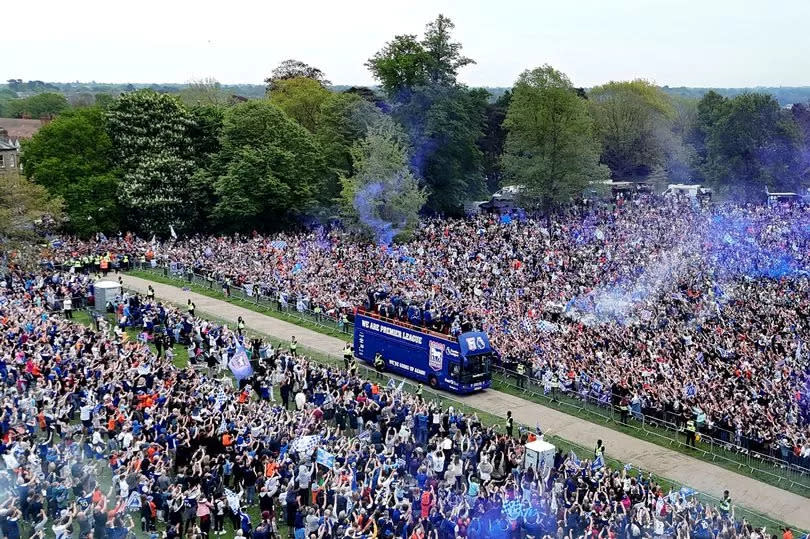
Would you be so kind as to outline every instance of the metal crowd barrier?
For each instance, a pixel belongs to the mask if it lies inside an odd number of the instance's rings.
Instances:
[[[805,496],[810,496],[810,468],[761,453],[745,450],[739,446],[711,436],[707,428],[697,429],[701,439],[692,447],[687,444],[684,429],[676,423],[664,419],[630,411],[623,413],[620,407],[601,401],[589,394],[577,393],[556,388],[549,393],[541,380],[495,365],[494,370],[500,374],[492,380],[509,387],[510,392],[524,394],[530,399],[575,416],[585,416],[601,422],[630,429],[635,436],[680,449],[691,449],[697,452],[704,458],[747,473],[754,477],[759,476],[778,486],[788,485],[803,492]]]

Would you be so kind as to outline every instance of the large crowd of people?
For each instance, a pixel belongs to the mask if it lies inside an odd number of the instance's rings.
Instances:
[[[668,491],[648,474],[606,466],[600,442],[592,455],[556,454],[552,465],[536,468],[523,466],[523,443],[539,434],[482,424],[478,417],[440,406],[391,384],[382,386],[359,375],[355,364],[340,369],[315,363],[292,350],[249,337],[240,327],[230,328],[163,304],[151,297],[124,293],[110,305],[115,317],[96,316],[88,326],[62,316],[68,298],[94,298],[93,280],[72,268],[31,274],[11,269],[0,282],[0,374],[3,397],[0,451],[0,530],[4,537],[119,538],[130,536],[203,539],[216,535],[269,539],[286,534],[298,538],[557,538],[601,537],[766,538],[770,533],[738,518],[729,494],[715,507],[703,504],[687,489]],[[228,361],[244,351],[253,369],[235,383]],[[186,348],[188,359],[173,356],[177,344]]]
[[[229,292],[234,286],[273,298],[289,308],[308,309],[346,321],[358,306],[439,331],[457,333],[474,327],[488,332],[507,366],[520,364],[549,391],[555,388],[682,426],[693,419],[701,432],[740,449],[766,454],[810,468],[810,443],[807,352],[810,276],[810,209],[805,206],[696,206],[687,200],[640,197],[607,206],[571,209],[549,221],[485,215],[466,219],[430,219],[423,222],[408,243],[388,247],[361,241],[338,228],[287,234],[188,238],[161,243],[129,236],[86,242],[64,238],[50,258],[58,263],[95,268],[108,257],[117,265],[158,264],[177,272],[196,272]]]

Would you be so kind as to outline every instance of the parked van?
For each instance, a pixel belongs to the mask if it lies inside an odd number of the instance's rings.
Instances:
[[[662,194],[662,196],[668,197],[681,195],[698,201],[711,200],[712,195],[712,191],[710,188],[706,188],[699,184],[670,184]]]

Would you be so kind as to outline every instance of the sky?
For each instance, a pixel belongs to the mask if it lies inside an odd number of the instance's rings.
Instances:
[[[321,68],[334,84],[370,85],[375,82],[363,63],[396,34],[422,34],[425,24],[441,12],[456,24],[455,36],[476,64],[462,69],[459,79],[472,86],[510,86],[521,72],[547,63],[566,73],[575,85],[589,87],[613,80],[644,78],[661,85],[713,87],[810,86],[810,0],[487,0],[409,0],[405,1],[327,0],[196,0],[78,0],[12,0],[2,9],[5,21],[0,38],[4,51],[0,79],[19,78],[23,80],[180,83],[212,76],[223,83],[260,83],[283,59],[296,58]]]

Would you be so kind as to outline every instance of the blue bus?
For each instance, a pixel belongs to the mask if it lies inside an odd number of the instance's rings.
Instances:
[[[354,352],[356,356],[372,366],[376,355],[380,353],[387,371],[427,383],[432,388],[443,389],[456,393],[469,393],[487,388],[491,385],[490,365],[497,355],[491,346],[487,335],[482,332],[463,332],[458,338],[433,332],[397,321],[367,314],[356,314],[354,324]]]

